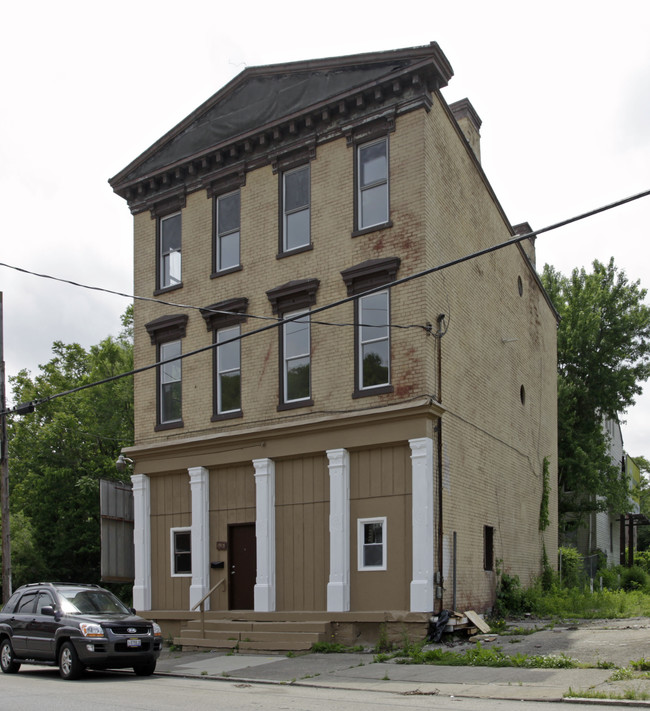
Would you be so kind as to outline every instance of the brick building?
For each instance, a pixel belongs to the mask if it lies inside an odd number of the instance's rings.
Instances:
[[[123,452],[134,461],[136,573],[133,604],[175,630],[197,614],[189,612],[206,594],[212,616],[275,620],[318,618],[354,637],[378,622],[422,623],[435,608],[488,610],[494,602],[496,561],[525,582],[539,574],[543,543],[551,561],[556,554],[556,317],[534,269],[534,240],[527,240],[412,280],[399,281],[510,239],[515,234],[480,165],[479,118],[467,99],[448,106],[441,93],[454,73],[438,45],[246,69],[110,181],[134,214],[135,293],[159,300],[135,303],[135,367],[169,361],[135,377],[135,445]],[[551,524],[544,534],[538,530],[545,456],[551,460]]]

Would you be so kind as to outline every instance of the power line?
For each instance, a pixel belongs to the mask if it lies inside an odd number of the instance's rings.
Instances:
[[[350,302],[371,294],[406,283],[514,245],[532,237],[551,231],[650,195],[650,189],[539,229],[528,232],[497,244],[416,273],[310,310],[310,316]],[[304,317],[304,312],[280,319],[274,322],[219,343],[213,343],[186,353],[97,381],[89,383],[25,404],[18,405],[14,408],[0,412],[0,416],[10,414],[26,414],[38,406],[58,398],[93,387],[134,375],[211,350],[217,347],[265,332]],[[147,297],[140,297],[149,300],[158,301]],[[96,287],[89,288],[105,291]],[[8,266],[1,263],[0,266]]]
[[[28,275],[46,279],[85,289],[122,297],[134,300],[150,302],[172,307],[199,311],[203,314],[242,315],[241,313],[224,310],[179,303],[162,299],[131,294],[83,283],[29,270],[25,268],[0,262],[0,266],[20,272]],[[282,319],[272,316],[264,316],[246,313],[246,318],[269,321],[277,323]],[[312,324],[341,327],[355,326],[353,323],[338,323],[322,321],[312,321]],[[421,328],[426,328],[419,324],[409,324],[405,325],[395,324],[387,324],[392,328],[400,329]]]

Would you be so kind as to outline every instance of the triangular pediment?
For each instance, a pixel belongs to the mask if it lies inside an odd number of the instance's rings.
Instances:
[[[381,91],[382,85],[391,81],[403,88],[408,85],[410,73],[418,72],[418,78],[430,88],[445,86],[453,72],[437,43],[429,46],[344,57],[247,68],[152,146],[110,181],[115,191],[123,195],[126,188],[157,177],[164,171],[182,166],[248,138],[259,142],[265,131],[270,132],[283,122],[301,120],[308,114],[325,110],[328,105],[352,100],[355,95],[362,96],[364,91]]]

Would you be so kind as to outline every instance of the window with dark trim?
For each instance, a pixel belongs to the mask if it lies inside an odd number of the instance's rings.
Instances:
[[[390,299],[388,289],[366,296],[360,297],[357,302],[358,340],[358,356],[359,390],[365,390],[372,389],[390,384]]]
[[[181,339],[185,336],[188,317],[183,313],[182,315],[163,316],[144,325],[150,336],[152,345],[156,345],[156,361],[161,364],[157,367],[157,407],[156,430],[183,427],[182,414],[182,361],[180,357],[182,352]]]
[[[221,415],[239,413],[241,409],[241,373],[240,326],[236,325],[216,331],[216,343],[221,344],[216,347],[216,414]]]
[[[311,357],[310,318],[308,309],[284,314],[284,318],[300,315],[300,317],[283,324],[283,341],[282,345],[283,365],[283,403],[293,403],[310,399],[310,375]]]
[[[215,200],[215,258],[214,273],[220,273],[233,270],[240,266],[240,191],[236,190],[227,194],[218,196]]]
[[[241,323],[245,322],[248,303],[247,298],[232,298],[201,309],[202,316],[206,322],[207,331],[213,331],[213,343],[219,344],[213,351],[213,421],[238,417],[242,417],[241,362]]]
[[[158,289],[166,289],[181,286],[181,247],[182,229],[181,212],[173,214],[158,218],[159,244],[158,266],[159,270],[158,281]]]
[[[355,365],[355,388],[352,397],[362,397],[392,392],[391,377],[390,318],[390,292],[388,288],[368,294],[364,293],[395,281],[400,262],[397,256],[367,261],[341,272],[349,295],[360,295],[355,301]]]
[[[489,571],[494,570],[494,527],[485,525],[484,528],[484,570]]]
[[[355,177],[356,231],[362,231],[388,225],[390,213],[389,204],[389,169],[388,136],[379,139],[356,145],[355,155]]]
[[[273,313],[284,318],[297,316],[279,328],[279,410],[313,405],[311,394],[311,349],[309,308],[315,304],[319,280],[315,279],[306,279],[293,281],[268,291],[267,295],[272,306]]]
[[[282,252],[285,253],[310,246],[310,164],[282,172]]]

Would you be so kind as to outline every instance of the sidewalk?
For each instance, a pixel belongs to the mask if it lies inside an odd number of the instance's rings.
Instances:
[[[631,690],[637,696],[650,692],[650,679],[638,678],[612,682],[610,678],[615,670],[602,668],[574,669],[531,669],[454,666],[406,665],[391,662],[374,663],[372,653],[286,655],[266,654],[232,654],[212,651],[172,652],[165,650],[158,663],[156,673],[251,683],[289,684],[401,694],[441,695],[501,699],[560,701],[568,690],[587,690],[621,695]],[[622,667],[629,666],[630,661],[650,657],[650,619],[640,618],[634,620],[592,621],[546,629],[524,636],[503,636],[482,643],[484,647],[499,646],[504,653],[535,655],[563,654],[588,664],[609,663]],[[464,642],[452,648],[461,653],[474,643]],[[632,705],[650,707],[650,701],[632,701]]]

